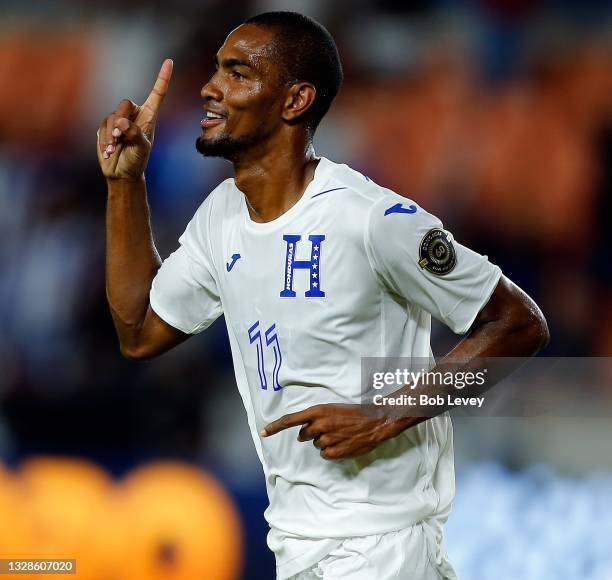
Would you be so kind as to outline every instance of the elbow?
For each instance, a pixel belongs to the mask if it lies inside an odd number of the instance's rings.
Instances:
[[[548,325],[546,320],[543,315],[540,320],[539,331],[539,342],[538,351],[543,349],[549,345],[550,339],[550,333]]]
[[[550,333],[545,317],[541,316],[530,321],[528,329],[528,334],[530,339],[529,344],[531,352],[528,354],[534,355],[547,346],[550,341]]]
[[[488,303],[476,319],[475,325],[483,327],[483,336],[487,336],[492,346],[491,351],[497,353],[497,356],[510,357],[532,357],[549,344],[550,334],[546,320],[542,312],[534,300],[509,280],[503,277]]]
[[[547,322],[543,314],[536,304],[532,302],[526,306],[525,304],[516,318],[513,332],[514,336],[519,338],[519,342],[523,345],[521,349],[525,356],[533,356],[548,345],[550,341],[550,334]]]
[[[129,360],[138,361],[143,361],[148,360],[154,357],[154,353],[142,345],[129,345],[124,343],[120,343],[120,351],[123,357]]]

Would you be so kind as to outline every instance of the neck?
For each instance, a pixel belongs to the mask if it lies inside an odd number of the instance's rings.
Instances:
[[[250,216],[253,221],[262,223],[276,219],[291,208],[302,196],[307,186],[313,178],[317,162],[312,143],[296,143],[292,148],[285,143],[281,145],[268,145],[264,151],[259,151],[256,158],[234,161],[235,184],[245,195]]]

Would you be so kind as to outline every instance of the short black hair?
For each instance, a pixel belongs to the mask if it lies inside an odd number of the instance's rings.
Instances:
[[[312,83],[316,89],[316,98],[306,116],[306,125],[312,134],[328,110],[342,83],[343,77],[342,67],[337,47],[333,37],[325,27],[313,19],[302,14],[289,11],[275,11],[260,14],[247,19],[243,24],[251,24],[272,30],[275,35],[272,48],[273,54],[279,64],[282,84],[303,81]]]

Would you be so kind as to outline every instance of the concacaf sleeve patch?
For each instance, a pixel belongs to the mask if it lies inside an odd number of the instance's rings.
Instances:
[[[449,235],[444,231],[440,229],[430,229],[423,238],[420,244],[419,253],[419,266],[436,275],[442,276],[451,272],[456,265],[456,253]]]

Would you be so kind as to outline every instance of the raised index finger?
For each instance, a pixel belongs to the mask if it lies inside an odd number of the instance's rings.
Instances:
[[[310,422],[313,418],[313,407],[311,407],[301,411],[285,415],[278,419],[268,424],[265,428],[261,430],[260,435],[266,437],[277,433],[285,429]]]
[[[165,59],[161,67],[158,76],[150,93],[143,105],[143,108],[149,109],[153,115],[157,115],[162,102],[167,92],[170,79],[172,74],[173,66],[173,61],[170,59]]]

